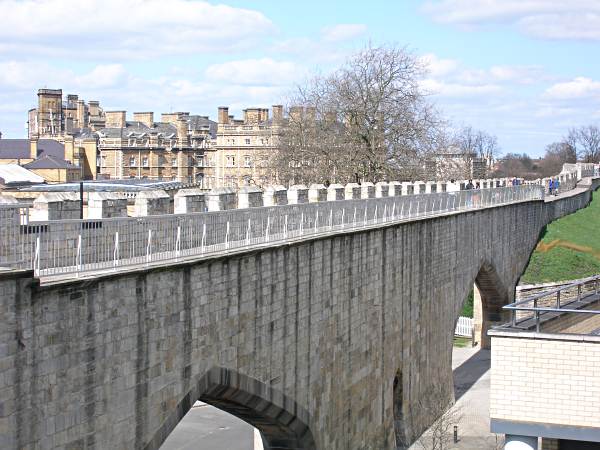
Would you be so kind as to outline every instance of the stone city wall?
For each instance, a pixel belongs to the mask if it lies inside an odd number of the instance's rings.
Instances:
[[[584,207],[590,200],[590,191],[549,203],[531,201],[327,236],[153,268],[136,268],[83,280],[72,280],[41,285],[30,273],[0,274],[1,307],[0,422],[1,448],[158,448],[198,397],[244,418],[262,431],[268,443],[286,448],[347,449],[389,449],[405,447],[433,422],[435,414],[419,406],[434,402],[449,403],[453,397],[451,358],[453,329],[463,303],[476,278],[484,280],[484,309],[499,308],[513,300],[514,289],[543,228],[556,214]]]

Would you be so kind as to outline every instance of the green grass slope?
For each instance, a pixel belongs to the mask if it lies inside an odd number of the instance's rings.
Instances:
[[[600,274],[600,192],[595,192],[592,201],[588,207],[568,216],[562,218],[548,225],[541,242],[533,253],[525,272],[521,279],[521,283],[540,283],[575,279]]]

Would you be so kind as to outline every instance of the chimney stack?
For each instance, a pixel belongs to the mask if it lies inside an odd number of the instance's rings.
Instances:
[[[138,121],[150,128],[153,128],[154,125],[153,112],[134,112],[133,115],[133,119],[134,121]]]
[[[67,136],[64,140],[64,159],[74,164],[75,156],[74,137],[72,136]]]
[[[272,106],[273,122],[276,123],[280,124],[283,120],[283,106],[281,105],[274,105]]]
[[[259,117],[260,117],[259,121],[262,122],[267,122],[269,119],[269,109],[267,108],[261,108],[259,112]]]
[[[86,118],[86,108],[84,100],[77,100],[77,107],[76,114],[77,124],[78,128],[85,128],[87,127]]]
[[[107,111],[105,114],[105,122],[106,120],[105,126],[108,128],[125,128],[126,124],[126,111]]]
[[[176,124],[177,132],[178,144],[180,147],[189,146],[188,137],[188,124],[186,120],[181,118],[177,120]]]
[[[219,108],[218,106],[218,123],[221,124],[228,124],[229,120],[228,107],[224,106],[220,106]]]
[[[300,123],[302,119],[303,113],[304,108],[301,106],[293,106],[291,107],[290,108],[289,116],[292,122]]]
[[[30,142],[30,159],[34,160],[37,159],[38,147],[38,137],[39,136],[35,135],[31,137]]]

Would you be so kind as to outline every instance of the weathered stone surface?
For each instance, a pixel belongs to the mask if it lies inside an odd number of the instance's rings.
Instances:
[[[163,190],[150,190],[146,191],[142,191],[138,192],[135,198],[134,209],[134,216],[138,217],[154,215],[160,215],[172,213],[170,196]]]
[[[310,184],[308,192],[308,198],[309,202],[320,202],[327,201],[327,189],[324,185],[320,184]]]
[[[345,189],[344,194],[345,194],[344,199],[348,200],[357,199],[361,198],[361,188],[359,184],[357,183],[349,183],[345,185]]]
[[[367,198],[374,198],[375,196],[375,186],[373,183],[369,182],[364,182],[360,184],[360,198],[366,199]]]
[[[288,200],[288,204],[297,204],[308,203],[308,188],[303,185],[294,185],[289,188],[287,192]]]
[[[238,208],[244,208],[257,207],[264,206],[263,197],[263,190],[256,186],[244,186],[239,189],[238,194]]]
[[[224,210],[235,209],[237,205],[237,195],[235,190],[231,188],[223,187],[214,188],[208,193],[206,195],[207,206],[209,211],[219,211]]]
[[[186,189],[180,189],[174,196],[174,213],[177,214],[193,213],[198,212],[205,212],[207,208],[205,195],[206,191],[196,188],[190,188]]]
[[[95,219],[115,217],[127,217],[127,203],[128,201],[124,194],[115,192],[89,192],[88,199],[87,218],[91,219]]]
[[[284,205],[288,203],[287,191],[284,186],[276,185],[266,186],[263,196],[264,206],[269,206]]]
[[[79,194],[74,192],[51,192],[47,193],[43,193],[34,200],[33,207],[30,212],[30,219],[33,221],[41,221],[67,219],[78,219],[80,216],[80,203]]]
[[[463,303],[475,280],[480,288],[487,324],[500,317],[501,306],[512,300],[516,284],[545,224],[588,204],[590,191],[549,203],[533,201],[328,236],[230,255],[108,274],[95,278],[39,286],[29,273],[0,273],[0,412],[1,448],[10,448],[157,448],[198,397],[242,417],[262,430],[272,447],[320,449],[395,449],[394,409],[405,412],[398,425],[409,443],[435,419],[419,406],[436,394],[436,401],[451,401],[453,394],[451,364],[452,332]],[[394,380],[401,373],[402,397],[394,397]]]
[[[343,185],[339,184],[332,184],[327,187],[327,201],[331,201],[342,200],[345,198],[345,188]]]
[[[386,182],[379,182],[375,184],[375,197],[379,198],[383,197],[387,197],[389,196],[390,188],[390,184]]]

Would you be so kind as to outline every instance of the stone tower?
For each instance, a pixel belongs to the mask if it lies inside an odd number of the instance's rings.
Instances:
[[[50,135],[59,135],[63,130],[63,116],[62,93],[62,89],[38,89],[38,96],[37,121],[38,132],[39,134]]]

